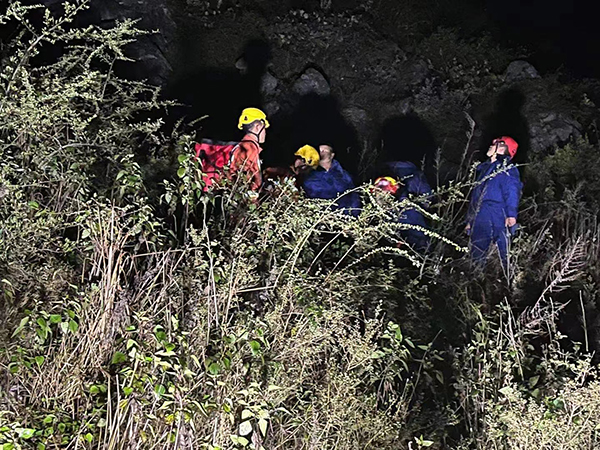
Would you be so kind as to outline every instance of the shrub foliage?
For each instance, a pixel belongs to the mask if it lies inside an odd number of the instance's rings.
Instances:
[[[113,64],[125,59],[124,46],[141,33],[128,20],[110,29],[72,27],[74,17],[87,3],[66,4],[59,18],[44,9],[12,2],[0,17],[0,23],[15,30],[13,41],[4,45],[0,81],[0,284],[4,325],[0,331],[0,445],[4,448],[183,448],[326,449],[403,448],[593,448],[598,445],[599,386],[589,353],[594,346],[593,315],[597,310],[598,238],[594,198],[579,195],[578,168],[584,155],[597,150],[589,143],[579,142],[540,162],[528,181],[543,186],[542,194],[525,199],[524,230],[514,242],[511,279],[497,279],[497,266],[482,274],[473,273],[462,256],[464,240],[454,229],[469,188],[472,171],[462,170],[465,179],[439,190],[431,213],[433,252],[423,257],[404,245],[390,214],[418,204],[395,205],[365,187],[360,189],[366,207],[357,220],[331,210],[327,201],[306,200],[287,182],[258,203],[248,199],[242,182],[227,186],[218,194],[202,194],[199,167],[190,157],[193,142],[185,135],[162,136],[160,120],[147,119],[164,106],[154,88],[117,77]],[[137,156],[140,152],[178,156],[176,173],[150,194],[147,171]],[[585,336],[578,344],[561,326],[561,318],[577,317]],[[51,63],[39,58],[49,47],[56,56]],[[587,182],[595,189],[593,172]]]

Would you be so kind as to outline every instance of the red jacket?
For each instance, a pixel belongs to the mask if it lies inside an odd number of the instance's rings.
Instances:
[[[255,135],[247,133],[244,137],[239,146],[233,154],[230,169],[230,176],[234,177],[240,171],[244,173],[250,182],[251,190],[258,191],[262,184],[262,179],[260,159],[260,154],[262,150]]]

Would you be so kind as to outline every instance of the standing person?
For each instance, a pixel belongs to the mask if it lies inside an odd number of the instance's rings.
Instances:
[[[195,145],[195,158],[200,162],[202,173],[203,191],[207,192],[220,185],[224,176],[230,180],[242,176],[250,183],[250,187],[253,192],[257,192],[262,184],[262,176],[260,166],[260,154],[262,150],[261,144],[265,143],[266,135],[266,130],[269,126],[266,116],[262,111],[256,108],[245,108],[239,118],[238,128],[244,132],[244,136],[241,142],[223,142],[207,139],[203,139]]]
[[[497,244],[503,269],[508,270],[508,247],[510,235],[514,232],[517,223],[518,207],[521,195],[522,185],[517,168],[509,162],[515,156],[518,146],[517,142],[509,136],[503,136],[493,140],[487,154],[489,160],[478,165],[476,171],[476,178],[477,184],[473,190],[466,222],[466,231],[470,235],[472,260],[480,267],[484,265],[488,250],[492,243]]]
[[[360,197],[357,192],[350,192],[344,193],[355,188],[355,186],[350,175],[343,169],[338,161],[334,159],[335,155],[333,149],[330,145],[324,144],[319,146],[319,157],[320,155],[319,167],[307,175],[302,185],[307,198],[338,199],[335,203],[334,209],[343,209],[346,214],[357,216],[360,212],[361,204]]]
[[[262,184],[262,178],[260,158],[260,154],[262,150],[261,144],[265,143],[266,137],[266,130],[270,125],[264,112],[257,108],[250,107],[243,110],[239,118],[238,124],[238,128],[244,132],[244,136],[242,140],[231,156],[230,167],[230,177],[240,172],[244,174],[250,182],[250,188],[254,191],[258,191]]]

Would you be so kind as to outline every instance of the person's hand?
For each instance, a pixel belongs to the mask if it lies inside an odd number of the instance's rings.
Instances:
[[[468,223],[465,227],[464,231],[468,236],[469,234],[471,229],[471,225],[469,224]]]
[[[505,221],[505,223],[506,227],[510,228],[516,225],[517,221],[515,217],[507,217]]]

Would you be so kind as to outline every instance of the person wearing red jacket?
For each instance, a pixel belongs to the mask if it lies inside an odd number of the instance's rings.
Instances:
[[[270,125],[264,112],[257,108],[245,108],[241,114],[238,123],[238,128],[244,132],[245,134],[242,140],[232,156],[230,164],[230,177],[234,178],[240,173],[244,174],[250,183],[250,188],[255,192],[259,190],[262,185],[262,178],[260,158],[260,154],[262,150],[261,144],[265,143],[266,137],[266,130]]]

